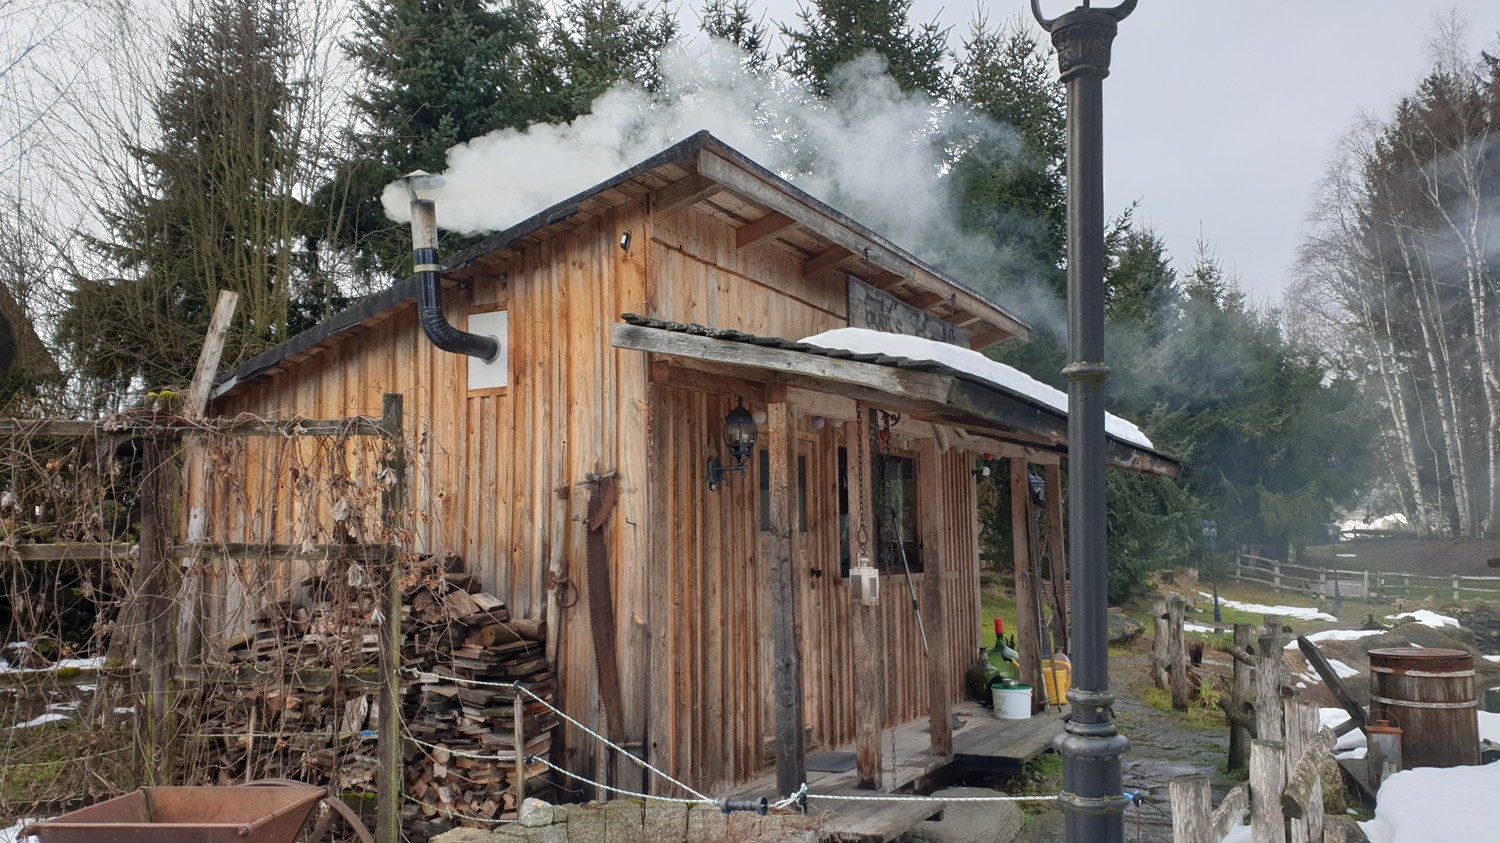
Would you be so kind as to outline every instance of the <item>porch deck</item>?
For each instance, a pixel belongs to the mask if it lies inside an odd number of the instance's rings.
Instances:
[[[894,730],[894,754],[891,731],[882,735],[883,767],[880,791],[901,793],[942,785],[970,770],[1011,774],[1020,772],[1025,764],[1049,749],[1052,739],[1062,732],[1064,715],[1052,710],[1023,721],[995,719],[991,710],[968,701],[953,707],[963,723],[953,734],[954,752],[952,759],[932,756],[926,718],[907,723]],[[941,810],[939,803],[857,802],[818,800],[817,794],[873,796],[878,792],[857,790],[855,769],[838,772],[815,772],[813,768],[851,766],[835,763],[852,757],[855,748],[851,745],[808,757],[809,813],[824,820],[824,839],[855,841],[891,841]],[[776,797],[774,772],[746,784],[734,798]]]

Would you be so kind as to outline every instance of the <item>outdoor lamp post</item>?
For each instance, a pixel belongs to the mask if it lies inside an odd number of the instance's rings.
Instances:
[[[1112,722],[1113,697],[1109,687],[1107,614],[1105,381],[1110,371],[1104,362],[1104,234],[1102,81],[1108,73],[1111,46],[1119,23],[1135,9],[1138,0],[1124,0],[1114,8],[1091,8],[1090,1],[1052,20],[1043,16],[1039,0],[1031,0],[1031,10],[1038,23],[1051,35],[1067,97],[1067,180],[1068,364],[1063,371],[1068,383],[1069,543],[1074,558],[1073,685],[1067,695],[1072,713],[1055,745],[1064,759],[1063,793],[1057,798],[1064,810],[1068,843],[1123,843],[1125,809],[1120,758],[1131,747]]]
[[[1337,555],[1336,555],[1333,569],[1334,583],[1334,615],[1340,615],[1342,610],[1342,603],[1340,583],[1340,573],[1336,563]],[[1337,553],[1337,544],[1341,536],[1341,527],[1336,523],[1329,523],[1327,528],[1331,544],[1333,545],[1335,554]]]
[[[1216,523],[1212,520],[1205,520],[1201,522],[1201,534],[1209,542],[1209,554],[1208,561],[1211,573],[1213,588],[1214,614],[1214,621],[1216,625],[1223,623],[1219,594],[1217,571],[1218,567],[1216,559],[1216,542],[1217,530]]]

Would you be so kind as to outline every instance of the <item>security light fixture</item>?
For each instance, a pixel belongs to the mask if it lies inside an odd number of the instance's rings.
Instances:
[[[758,435],[755,419],[749,411],[744,408],[742,399],[739,399],[736,407],[724,418],[723,440],[733,461],[732,465],[722,465],[717,457],[711,457],[708,462],[708,473],[709,489],[714,492],[723,481],[728,473],[746,471],[746,463],[754,451]]]
[[[1217,572],[1218,568],[1215,557],[1217,530],[1216,522],[1212,520],[1204,520],[1200,522],[1201,535],[1208,541],[1210,548],[1208,562],[1212,577],[1213,587],[1214,613],[1214,620],[1216,625],[1223,623],[1222,612],[1219,595]]]
[[[1039,508],[1044,507],[1046,498],[1046,482],[1042,475],[1034,474],[1028,474],[1028,483],[1030,492],[1034,505]]]

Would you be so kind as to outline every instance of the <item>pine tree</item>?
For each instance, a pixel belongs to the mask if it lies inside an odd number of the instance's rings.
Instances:
[[[288,6],[278,0],[247,3],[216,0],[189,9],[169,43],[167,79],[153,101],[160,139],[154,146],[130,149],[142,176],[102,212],[111,234],[92,243],[121,272],[113,277],[78,278],[58,326],[58,338],[73,355],[82,378],[106,391],[123,391],[136,377],[154,385],[183,384],[191,371],[219,290],[239,292],[240,306],[226,346],[225,363],[234,364],[285,338],[294,301],[327,298],[328,292],[301,249],[308,211],[297,199],[305,160],[296,143],[303,101],[287,78],[292,20]]]
[[[769,51],[768,30],[762,19],[758,20],[752,15],[748,0],[708,0],[700,11],[702,30],[709,35],[729,42],[739,48],[744,55],[746,67],[753,71],[763,70],[769,63]]]
[[[365,87],[352,99],[361,123],[350,141],[352,152],[315,200],[335,246],[355,251],[357,270],[376,288],[408,270],[410,242],[404,228],[387,219],[379,198],[384,186],[412,170],[442,171],[448,148],[496,130],[576,116],[565,105],[556,80],[557,69],[545,43],[548,24],[544,9],[534,0],[519,0],[501,5],[472,0],[365,0],[358,5],[359,29],[343,45],[365,76]]]
[[[905,92],[923,92],[935,98],[946,95],[952,85],[944,62],[948,58],[947,31],[932,22],[913,27],[909,20],[910,0],[814,0],[813,6],[799,9],[797,28],[783,24],[779,29],[788,43],[782,63],[789,73],[820,97],[831,95],[831,79],[836,68],[870,52],[885,60],[889,74]]]
[[[550,31],[554,60],[564,81],[563,106],[566,121],[589,112],[594,101],[614,84],[627,81],[651,91],[660,87],[660,52],[675,39],[679,28],[676,18],[664,5],[653,10],[641,0],[566,0]]]

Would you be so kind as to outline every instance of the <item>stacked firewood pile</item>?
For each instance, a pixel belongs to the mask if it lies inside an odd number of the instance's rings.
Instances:
[[[226,784],[257,778],[290,778],[326,785],[344,794],[375,793],[378,762],[376,731],[379,720],[382,589],[375,569],[352,561],[339,577],[307,578],[300,587],[305,599],[271,604],[255,615],[249,631],[226,641],[219,657],[228,664],[206,674],[195,727],[200,736],[193,781]],[[421,674],[403,676],[403,732],[414,739],[404,745],[407,804],[402,808],[406,836],[420,840],[460,822],[455,814],[493,820],[514,812],[515,751],[513,690],[459,680],[503,684],[517,681],[550,702],[555,678],[544,657],[545,627],[537,620],[511,618],[502,600],[481,591],[472,575],[455,571],[461,560],[418,559],[403,578],[401,667]],[[523,695],[523,756],[547,755],[557,718],[545,705]],[[526,795],[551,796],[544,764],[525,765]],[[259,677],[252,683],[213,681],[218,674],[243,677],[248,673]]]

